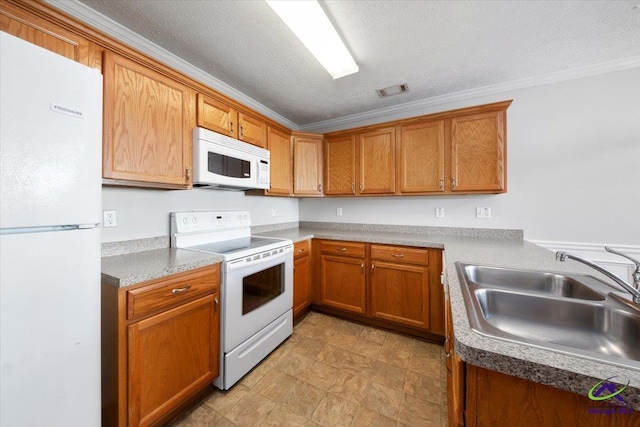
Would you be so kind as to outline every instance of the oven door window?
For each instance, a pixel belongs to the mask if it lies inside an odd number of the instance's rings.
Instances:
[[[280,295],[284,293],[284,263],[282,263],[243,278],[242,313],[244,315],[263,306]]]
[[[215,174],[233,178],[251,178],[251,164],[249,161],[233,157],[208,151],[208,171]]]

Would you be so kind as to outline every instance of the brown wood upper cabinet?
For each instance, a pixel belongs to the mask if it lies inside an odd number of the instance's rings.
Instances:
[[[324,195],[356,195],[356,164],[355,149],[356,151],[355,138],[353,135],[341,135],[325,139],[324,147],[325,183]]]
[[[455,193],[500,193],[506,191],[506,110],[512,101],[496,103],[472,107],[332,133],[326,136],[325,149],[325,195],[405,195]]]
[[[265,149],[267,145],[267,126],[263,121],[243,112],[238,112],[238,118],[239,130],[238,139],[251,144]]]
[[[359,134],[339,135],[335,137],[328,138],[325,143],[325,195],[391,194],[395,193],[395,154],[396,128],[387,128]]]
[[[294,159],[294,194],[298,196],[322,196],[323,192],[322,183],[322,149],[323,135],[300,133],[295,132],[292,134]]]
[[[192,164],[192,130],[195,124],[195,91],[139,63],[105,50],[103,63],[104,85],[103,162],[103,176],[106,183],[167,188],[190,188]]]
[[[358,140],[358,167],[359,185],[357,190],[357,194],[393,194],[395,191],[395,158],[396,128],[392,127],[361,134]]]
[[[74,33],[52,23],[28,13],[10,4],[2,2],[0,9],[0,30],[75,61],[91,67],[101,69],[101,50],[97,45]]]
[[[203,94],[197,93],[197,126],[208,129],[234,138],[238,138],[237,111],[226,104]]]
[[[506,190],[506,156],[505,133],[506,110],[499,110],[455,117],[451,119],[451,191],[458,192],[491,191],[500,192]]]
[[[261,120],[246,113],[240,112],[223,102],[199,92],[197,102],[197,122],[198,126],[226,135],[263,148],[267,147],[268,132],[267,125]]]
[[[274,128],[268,126],[267,139],[267,147],[270,152],[270,188],[267,192],[268,195],[291,195],[293,190],[292,180],[293,176],[292,142],[291,135]]]
[[[398,131],[397,152],[397,182],[399,192],[403,194],[410,193],[443,192],[445,188],[445,120],[436,120],[401,126]]]

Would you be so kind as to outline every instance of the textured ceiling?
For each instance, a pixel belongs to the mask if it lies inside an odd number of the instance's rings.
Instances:
[[[640,7],[639,1],[321,1],[323,7],[345,41],[360,68],[358,73],[336,80],[332,78],[263,1],[129,0],[80,0],[85,4],[201,69],[299,125],[303,125],[466,90],[634,57],[640,57]],[[409,91],[404,94],[381,99],[375,90],[400,83],[408,83]]]

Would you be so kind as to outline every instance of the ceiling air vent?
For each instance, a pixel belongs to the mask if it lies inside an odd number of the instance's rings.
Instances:
[[[400,94],[408,91],[408,85],[406,84],[401,84],[393,86],[392,86],[381,89],[378,89],[377,92],[378,93],[380,97],[385,97]]]

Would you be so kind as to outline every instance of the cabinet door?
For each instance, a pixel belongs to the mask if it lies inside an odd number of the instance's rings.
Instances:
[[[294,282],[293,305],[293,312],[295,318],[306,309],[310,304],[310,255],[306,255],[300,258],[299,258],[294,261]]]
[[[292,159],[292,147],[290,135],[270,127],[268,129],[268,148],[270,152],[270,188],[266,194],[285,195],[290,195],[292,192],[293,164]]]
[[[443,192],[444,188],[444,141],[445,137],[444,120],[421,123],[400,127],[397,148],[398,185],[400,193]]]
[[[452,178],[451,191],[468,192],[478,191],[487,192],[502,192],[506,190],[506,177],[505,110],[456,117],[451,119],[451,168]]]
[[[366,292],[364,267],[365,269],[364,259],[333,256],[329,255],[321,255],[321,300],[324,305],[330,306],[344,310],[362,314],[366,314]]]
[[[130,325],[128,329],[128,383],[129,403],[128,417],[130,426],[145,426],[155,424],[186,399],[214,380],[218,375],[219,367],[218,362],[219,318],[218,295],[210,295]]]
[[[302,137],[294,135],[293,141],[294,159],[294,195],[318,196],[322,196],[322,136],[314,137]]]
[[[80,63],[88,66],[100,68],[101,59],[99,49],[96,45],[81,37],[56,25],[34,16],[9,4],[3,2],[0,11],[0,30]]]
[[[105,51],[104,60],[104,70],[103,177],[110,179],[141,182],[151,186],[162,188],[189,188],[191,183],[192,148],[192,130],[194,126],[194,92],[185,86],[135,62]]]
[[[354,195],[356,183],[355,140],[353,136],[344,136],[327,139],[325,143],[324,155],[325,169],[325,181],[324,195]]]
[[[238,138],[243,141],[257,146],[263,148],[265,148],[267,144],[267,139],[266,135],[267,127],[265,123],[258,119],[244,113],[238,113],[239,134]]]
[[[427,330],[429,326],[429,272],[426,266],[384,262],[380,261],[373,261],[371,268],[371,290],[372,316],[378,318]]]
[[[395,160],[396,128],[387,128],[381,130],[365,133],[359,136],[358,151],[359,185],[358,194],[389,194],[395,192],[395,182],[396,178],[395,167]]]
[[[197,125],[204,128],[235,138],[238,136],[237,111],[222,102],[218,101],[203,94],[197,94]]]

